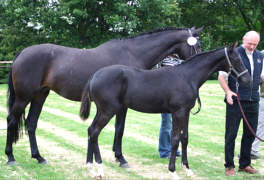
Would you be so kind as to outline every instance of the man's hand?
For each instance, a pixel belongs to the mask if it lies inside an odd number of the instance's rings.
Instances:
[[[264,75],[261,76],[261,81],[264,82]]]
[[[226,98],[227,102],[231,105],[233,105],[233,101],[232,96],[238,97],[237,96],[237,94],[230,90],[230,92],[229,90],[226,94]]]

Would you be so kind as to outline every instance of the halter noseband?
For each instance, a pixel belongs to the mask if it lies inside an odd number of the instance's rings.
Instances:
[[[225,49],[225,54],[227,62],[229,66],[228,76],[229,75],[230,75],[232,71],[236,76],[236,80],[237,79],[241,76],[248,72],[248,70],[246,69],[242,72],[241,73],[237,72],[237,71],[232,65],[227,52],[227,48],[225,47],[224,51]]]

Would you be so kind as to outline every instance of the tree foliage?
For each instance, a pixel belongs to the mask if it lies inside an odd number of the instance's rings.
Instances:
[[[264,37],[264,15],[263,17],[264,9],[264,0],[180,0],[179,5],[180,9],[182,10],[181,23],[186,26],[194,25],[199,26],[205,26],[206,39],[205,37],[207,43],[202,43],[205,45],[205,49],[209,49],[229,44],[237,40],[241,40],[244,33],[250,30],[255,30],[260,32],[261,37]],[[260,49],[264,48],[263,40],[259,45]],[[208,38],[209,40],[209,47],[208,44]]]
[[[52,43],[79,48],[90,48],[95,47],[104,42],[114,38],[120,38],[130,36],[137,33],[170,26],[181,27],[199,27],[204,26],[204,30],[201,36],[201,43],[204,50],[211,49],[225,45],[230,44],[236,40],[240,40],[246,31],[253,30],[260,32],[261,37],[264,37],[264,0],[0,0],[0,60],[12,60],[14,55],[26,47],[36,44],[47,43]],[[264,43],[262,40],[259,45],[259,49],[264,49]]]
[[[179,25],[178,20],[180,15],[180,11],[178,8],[178,4],[171,0],[166,1],[162,0],[154,0],[150,1],[140,0],[133,0],[129,1],[125,0],[113,0],[109,1],[105,0],[104,1],[92,0],[61,0],[60,5],[64,12],[65,18],[71,23],[67,26],[72,33],[77,41],[76,46],[87,47],[93,47],[113,38],[118,38],[159,27],[171,26],[175,26]]]

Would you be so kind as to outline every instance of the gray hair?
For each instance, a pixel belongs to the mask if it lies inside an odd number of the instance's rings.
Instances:
[[[243,37],[243,39],[248,37],[251,36],[257,36],[260,41],[260,34],[258,32],[251,30],[253,31],[248,31]]]

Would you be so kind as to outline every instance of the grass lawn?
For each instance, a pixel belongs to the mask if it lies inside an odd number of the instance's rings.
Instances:
[[[30,147],[26,134],[13,146],[14,154],[18,164],[17,166],[6,166],[7,158],[5,154],[6,128],[6,118],[7,114],[6,107],[6,85],[0,85],[0,180],[9,180],[32,179],[47,180],[52,179],[56,180],[73,179],[91,179],[88,169],[85,165],[86,158],[87,138],[87,129],[95,114],[96,110],[95,106],[92,107],[90,118],[85,122],[80,119],[78,115],[79,113],[80,103],[67,100],[51,92],[46,101],[38,123],[37,138],[39,149],[42,156],[48,161],[48,165],[39,165],[35,159],[31,159]],[[200,93],[202,104],[201,112],[196,115],[190,115],[188,155],[189,164],[195,175],[191,178],[186,176],[185,172],[181,166],[181,157],[176,160],[176,171],[182,179],[230,179],[234,180],[255,179],[264,179],[264,146],[262,142],[261,146],[260,159],[256,160],[252,160],[252,165],[261,172],[257,175],[251,175],[243,173],[238,173],[233,177],[226,177],[224,174],[224,147],[225,113],[224,94],[217,81],[208,81],[200,88]],[[129,110],[128,112],[125,131],[123,139],[123,153],[132,168],[126,169],[120,168],[115,161],[112,148],[114,133],[114,119],[104,128],[99,137],[99,144],[104,166],[105,175],[105,179],[167,179],[170,177],[167,169],[169,159],[160,159],[158,153],[158,137],[161,119],[160,114],[147,114]],[[236,171],[238,166],[238,162],[237,153],[239,155],[242,128],[241,124],[236,142],[235,155]],[[195,107],[192,112],[196,111],[198,107]]]

